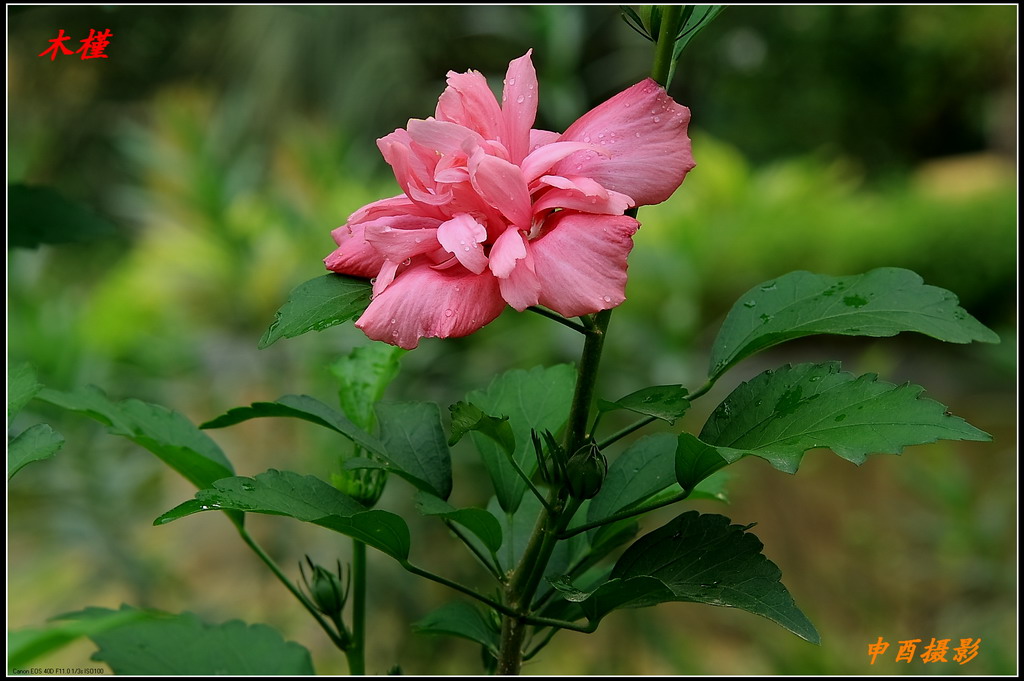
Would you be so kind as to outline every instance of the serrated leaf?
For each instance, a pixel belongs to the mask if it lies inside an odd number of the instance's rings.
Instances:
[[[743,358],[785,341],[816,334],[886,337],[910,331],[953,343],[999,342],[998,336],[961,308],[955,295],[941,288],[925,285],[920,276],[909,270],[894,268],[879,268],[862,275],[835,277],[800,271],[793,272],[755,287],[742,296],[729,313],[714,343],[709,374],[713,380]]]
[[[482,645],[493,654],[497,656],[500,643],[500,634],[486,615],[471,604],[461,601],[456,601],[447,604],[429,614],[412,626],[416,633],[448,635],[464,638]]]
[[[614,402],[599,400],[598,407],[601,412],[623,409],[645,415],[654,417],[672,424],[688,410],[690,403],[686,398],[688,391],[680,385],[665,385],[663,386],[651,386],[632,393]]]
[[[47,424],[35,424],[20,434],[8,444],[7,464],[9,480],[26,465],[33,462],[47,459],[54,455],[64,444],[64,438]]]
[[[335,274],[327,274],[301,284],[291,291],[286,302],[276,314],[274,321],[259,341],[258,348],[265,348],[283,338],[292,338],[314,330],[319,331],[359,317],[370,303],[372,287],[368,280]]]
[[[746,455],[754,455],[765,459],[778,469],[791,473],[796,472],[804,451],[815,448],[828,448],[843,458],[860,465],[870,453],[900,454],[905,446],[933,442],[940,439],[986,441],[992,437],[949,413],[941,403],[920,397],[924,388],[911,384],[896,385],[878,380],[874,373],[857,377],[840,370],[837,361],[823,364],[803,364],[765,372],[738,387],[712,414],[700,434],[700,441],[716,448],[717,453],[730,463]]]
[[[451,420],[451,434],[448,443],[452,447],[469,432],[478,431],[489,437],[502,447],[508,455],[512,455],[516,448],[515,436],[508,422],[508,417],[495,417],[487,414],[471,403],[461,401],[450,406]]]
[[[105,631],[88,634],[100,649],[91,658],[108,664],[115,674],[146,676],[171,676],[182,675],[201,676],[224,675],[248,676],[263,675],[310,675],[315,674],[309,652],[299,644],[285,641],[275,629],[262,624],[248,625],[236,619],[219,625],[206,624],[192,613],[177,614],[150,613],[146,618]],[[90,608],[84,611],[63,616],[80,622],[108,618],[118,613],[104,608]],[[134,611],[127,606],[122,606],[121,612]]]
[[[416,500],[417,510],[424,515],[431,516],[438,516],[457,523],[469,530],[481,541],[491,555],[495,555],[501,546],[503,537],[501,525],[496,517],[486,510],[477,508],[464,508],[460,509],[433,495],[422,491],[417,493]]]
[[[81,243],[114,236],[117,232],[113,224],[96,214],[89,206],[69,199],[50,187],[12,184],[8,188],[8,247],[34,248],[42,244],[71,243]]]
[[[9,425],[25,406],[39,391],[43,386],[38,383],[35,372],[28,362],[9,366],[8,374],[7,395],[8,402],[7,409]]]
[[[154,521],[155,525],[164,524],[198,512],[213,510],[233,510],[291,517],[301,521],[313,523],[357,539],[403,562],[408,558],[411,540],[407,525],[401,517],[385,511],[371,510],[314,476],[303,476],[296,473],[271,469],[253,478],[235,477],[219,480],[209,489],[200,489],[194,498],[165,513]]]
[[[741,609],[768,618],[809,642],[819,643],[820,637],[780,581],[781,571],[761,553],[763,546],[756,536],[722,516],[689,511],[678,516],[666,525],[644,536],[626,550],[614,567],[609,582],[595,590],[582,605],[589,619],[599,619],[615,608],[641,607],[659,602],[674,601],[694,602]]]
[[[513,370],[496,377],[486,390],[471,392],[465,400],[475,405],[488,414],[508,418],[516,444],[514,458],[527,475],[533,475],[538,465],[532,443],[531,430],[557,432],[567,420],[575,384],[576,372],[571,365],[557,365],[549,368],[537,367],[529,371]],[[505,511],[515,511],[528,487],[515,471],[501,447],[491,437],[472,431],[471,435],[491,478],[499,502]]]
[[[199,488],[209,487],[216,480],[234,475],[233,467],[218,445],[181,414],[162,406],[131,399],[113,403],[100,388],[90,386],[83,390],[65,393],[46,389],[40,391],[36,397],[52,404],[84,414],[108,426],[113,434],[124,437],[149,450]]]
[[[61,648],[75,640],[84,636],[92,636],[132,622],[150,617],[149,612],[129,609],[118,611],[107,611],[82,620],[53,623],[49,623],[45,628],[34,628],[8,632],[8,654],[7,663],[9,672],[15,669],[24,669],[35,659]]]
[[[296,418],[314,423],[333,430],[343,435],[365,450],[384,457],[386,453],[382,443],[347,419],[342,413],[317,399],[307,395],[286,395],[273,402],[256,402],[247,407],[239,407],[231,409],[221,416],[204,423],[200,427],[204,429],[211,429],[227,427],[255,418],[280,417]]]
[[[389,462],[408,475],[403,476],[418,487],[445,499],[450,495],[452,487],[451,460],[440,418],[439,407],[433,403],[399,403],[381,402],[376,405],[376,413],[380,424],[381,440]]]
[[[644,437],[631,445],[609,466],[608,473],[599,492],[591,501],[587,514],[588,522],[594,522],[611,516],[618,512],[637,505],[676,482],[674,471],[676,437],[668,432]]]
[[[400,358],[407,351],[381,342],[375,342],[368,345],[357,347],[347,356],[340,359],[331,366],[331,372],[340,380],[339,398],[342,410],[349,419],[367,432],[373,431],[375,424],[374,405],[381,399],[387,386],[398,375]]]

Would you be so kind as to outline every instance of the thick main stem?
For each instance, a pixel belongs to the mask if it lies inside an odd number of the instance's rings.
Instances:
[[[366,544],[353,538],[352,585],[352,638],[349,646],[345,651],[351,675],[365,675],[365,668],[366,598],[367,585]]]

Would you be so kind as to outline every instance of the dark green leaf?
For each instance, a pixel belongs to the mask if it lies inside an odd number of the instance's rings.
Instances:
[[[453,446],[467,433],[471,431],[478,431],[489,437],[502,447],[509,456],[514,453],[516,448],[515,437],[508,422],[508,417],[496,417],[488,415],[474,405],[467,402],[461,401],[450,406],[451,418],[451,435],[448,445]]]
[[[693,488],[687,498],[691,500],[704,499],[718,501],[724,503],[729,503],[729,499],[727,491],[727,486],[732,476],[730,472],[725,470],[719,470],[719,471],[704,479]]]
[[[919,397],[924,389],[912,384],[896,385],[877,380],[873,373],[856,378],[850,373],[840,372],[838,362],[821,364],[803,364],[765,372],[737,388],[712,414],[700,434],[700,441],[714,446],[718,454],[730,463],[748,454],[765,458],[776,468],[790,473],[795,472],[805,451],[813,448],[827,448],[859,466],[869,454],[883,453],[898,454],[908,445],[929,443],[940,439],[987,441],[992,437],[949,413],[941,403]]]
[[[130,399],[114,404],[98,387],[90,386],[84,390],[67,393],[44,389],[37,394],[40,399],[64,408],[82,413],[109,426],[112,433],[124,437],[149,450],[199,488],[209,487],[216,480],[234,475],[233,467],[217,444],[181,414],[161,406]]]
[[[418,487],[445,499],[451,494],[452,482],[450,454],[440,420],[440,411],[435,403],[393,403],[383,402],[376,405],[376,412],[380,425],[381,439],[389,462],[408,475],[404,476]]]
[[[299,644],[285,641],[277,631],[266,625],[248,625],[235,619],[220,625],[207,624],[191,613],[179,614],[149,613],[147,618],[89,635],[100,649],[91,658],[107,663],[115,674],[146,676],[171,676],[182,675],[201,676],[224,675],[247,676],[280,675],[310,675],[315,674],[309,652]],[[117,612],[101,608],[90,608],[82,612],[69,614],[63,618],[85,621],[110,618]],[[120,612],[138,612],[123,605]]]
[[[9,366],[8,375],[8,405],[7,409],[9,425],[17,415],[42,387],[37,381],[35,372],[27,362],[14,366]]]
[[[627,6],[619,6],[623,21],[635,31],[648,40],[654,42],[655,38],[648,33],[640,16],[631,8]]]
[[[285,516],[319,525],[359,540],[401,561],[408,559],[410,544],[409,530],[403,519],[395,514],[378,510],[368,510],[361,504],[314,476],[304,476],[291,472],[272,469],[253,478],[233,477],[217,481],[211,489],[200,489],[194,499],[182,504],[157,518],[154,524],[163,524],[198,512],[212,510],[233,510]]]
[[[47,424],[35,424],[17,436],[8,446],[8,476],[9,480],[21,469],[29,463],[46,459],[52,456],[64,445],[64,438]]]
[[[623,409],[664,420],[672,424],[688,410],[690,403],[686,398],[687,390],[679,385],[667,385],[663,386],[653,386],[639,390],[615,402],[599,401],[598,407],[601,412]]]
[[[949,291],[928,285],[913,271],[895,268],[879,268],[862,275],[834,277],[800,271],[791,273],[753,288],[736,303],[725,320],[712,349],[710,375],[713,380],[740,360],[764,349],[792,339],[819,334],[889,337],[907,331],[918,332],[946,342],[967,343],[974,341],[999,342],[998,336],[958,306],[957,297]]]
[[[461,601],[456,601],[447,604],[429,614],[413,626],[415,632],[423,634],[437,634],[457,636],[479,643],[496,656],[500,643],[499,632],[487,616],[472,605]]]
[[[283,338],[292,338],[313,330],[320,331],[330,327],[359,317],[369,304],[372,287],[368,280],[335,274],[329,274],[307,281],[293,289],[286,302],[276,314],[276,319],[260,339],[259,348],[265,348]]]
[[[729,463],[719,453],[716,448],[702,442],[694,436],[685,432],[678,435],[677,448],[675,454],[675,468],[676,480],[683,489],[692,489],[706,478]]]
[[[8,189],[8,247],[34,248],[41,244],[68,243],[82,243],[116,235],[117,230],[110,222],[100,217],[87,205],[68,199],[53,189],[45,186],[28,186],[20,184],[11,184]]]
[[[147,611],[124,609],[119,611],[107,611],[95,614],[87,619],[47,624],[45,628],[14,631],[8,632],[8,670],[23,669],[33,661],[41,656],[61,648],[75,640],[84,636],[90,637],[116,627],[140,620],[151,616]]]
[[[459,524],[469,530],[481,540],[489,553],[494,556],[501,547],[503,537],[501,525],[496,517],[486,510],[475,508],[467,508],[459,509],[453,506],[431,494],[422,491],[416,494],[417,509],[424,515],[433,516],[439,516]]]
[[[384,446],[376,439],[347,419],[343,414],[313,397],[305,395],[286,395],[273,402],[256,402],[247,407],[233,408],[223,415],[200,425],[203,429],[223,428],[256,418],[271,417],[288,417],[302,419],[331,429],[345,436],[364,449],[377,455],[385,456]]]
[[[516,445],[514,458],[527,475],[532,475],[538,466],[531,438],[531,430],[557,432],[567,420],[575,384],[576,372],[571,365],[558,365],[550,368],[537,367],[529,371],[514,370],[496,377],[486,390],[469,393],[466,401],[476,405],[488,414],[508,417]],[[484,434],[474,431],[471,435],[489,473],[501,506],[507,511],[515,511],[527,488],[525,483],[515,471],[500,445]]]
[[[331,370],[341,383],[339,395],[342,410],[349,419],[367,432],[372,432],[375,426],[374,406],[382,397],[387,386],[398,375],[400,358],[407,351],[378,341],[368,345],[355,348],[348,356],[340,359],[331,366]]]
[[[609,467],[608,473],[599,492],[591,501],[587,515],[588,521],[593,522],[609,517],[618,512],[637,505],[676,482],[674,471],[675,453],[677,444],[675,435],[663,433],[642,438],[626,449]]]

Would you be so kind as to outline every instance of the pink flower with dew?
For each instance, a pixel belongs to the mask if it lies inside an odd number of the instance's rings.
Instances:
[[[500,106],[480,72],[450,73],[433,118],[409,120],[408,126],[378,140],[378,147],[393,169],[403,194],[364,206],[331,234],[339,247],[324,260],[330,271],[372,279],[373,299],[356,324],[368,337],[411,349],[424,337],[464,337],[494,320],[508,304],[519,311],[540,304],[568,317],[590,314],[619,305],[625,298],[627,260],[639,222],[623,213],[631,207],[663,202],[676,190],[694,164],[687,130],[690,114],[650,78],[636,84],[583,115],[562,134],[531,128],[536,118],[538,87],[530,52],[509,64]]]

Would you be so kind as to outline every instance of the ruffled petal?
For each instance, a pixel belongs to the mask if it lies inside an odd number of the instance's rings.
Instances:
[[[620,193],[612,191],[602,192],[603,196],[599,194],[593,194],[589,195],[576,189],[553,189],[544,193],[539,199],[535,201],[533,209],[535,214],[556,208],[575,210],[580,212],[613,215],[621,215],[629,208],[633,207],[634,203],[630,197]]]
[[[640,225],[636,220],[627,216],[607,216],[582,214],[563,211],[551,217],[545,227],[545,234],[530,242],[536,274],[542,285],[539,302],[567,317],[590,314],[617,306],[625,299],[624,290],[627,279],[627,257],[633,245],[632,236]]]
[[[372,245],[381,256],[395,262],[401,262],[409,258],[438,249],[437,228],[441,221],[435,219],[407,216],[403,219],[386,218],[364,223],[364,233],[366,241]]]
[[[497,280],[489,273],[475,275],[459,267],[443,270],[414,265],[397,276],[385,292],[373,299],[356,324],[371,339],[383,341],[408,349],[415,348],[423,337],[460,337],[474,332],[495,319],[505,309],[505,303],[500,294]]]
[[[437,230],[437,240],[446,251],[453,254],[464,267],[475,274],[480,274],[487,268],[488,258],[480,244],[487,239],[487,229],[467,214],[460,214],[440,225]]]
[[[339,247],[325,258],[324,262],[327,269],[338,273],[367,278],[375,277],[384,263],[384,257],[366,240],[363,224],[352,225],[345,225],[332,231],[332,236]]]
[[[537,77],[531,58],[532,48],[522,57],[510,62],[504,82],[502,105],[502,110],[505,133],[503,140],[509,152],[511,162],[518,164],[529,154],[531,128],[535,120],[537,111]]]
[[[483,138],[475,131],[455,123],[430,118],[425,120],[413,119],[408,120],[407,129],[412,140],[425,147],[443,154],[450,154],[460,152],[465,153],[483,142]]]
[[[508,277],[515,267],[518,260],[524,259],[527,255],[526,243],[520,231],[513,226],[506,229],[496,240],[491,249],[489,256],[489,266],[494,275],[500,278]]]
[[[530,195],[527,184],[519,167],[496,157],[487,155],[478,150],[469,160],[469,168],[473,188],[492,206],[502,213],[511,224],[524,228],[529,228],[532,216]]]
[[[448,86],[439,99],[435,115],[438,120],[453,122],[475,131],[487,139],[496,139],[501,135],[503,127],[503,118],[498,104],[483,75],[475,71],[460,73],[450,71],[447,76]]]
[[[525,257],[516,261],[512,270],[507,277],[498,279],[501,295],[510,306],[521,312],[530,306],[537,305],[540,299],[541,283],[535,271],[535,266],[530,246],[525,244]]]
[[[590,142],[604,147],[612,153],[610,158],[591,152],[580,152],[559,162],[551,173],[557,175],[579,175],[591,177],[607,188],[629,195],[640,205],[656,204],[666,200],[681,184],[687,172],[695,166],[687,131],[690,115],[689,109],[676,103],[654,80],[646,79],[591,110],[571,125],[560,139],[564,141]]]
[[[557,141],[561,137],[560,133],[538,129],[532,129],[530,132],[530,144],[529,151],[531,153],[540,147]]]
[[[563,141],[544,145],[531,152],[523,161],[521,165],[523,175],[528,183],[540,177],[553,166],[567,157],[581,151],[588,151],[611,158],[611,152],[595,145],[581,142]]]

